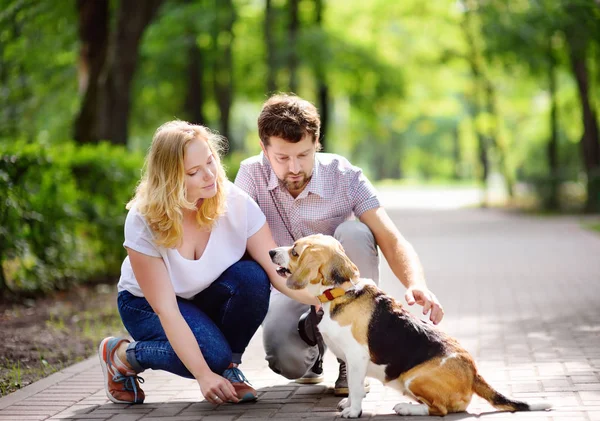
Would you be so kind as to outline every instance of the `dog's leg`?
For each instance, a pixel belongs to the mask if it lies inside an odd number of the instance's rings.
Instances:
[[[349,392],[349,396],[338,404],[338,408],[343,408],[341,416],[344,418],[357,418],[361,416],[362,412],[362,401],[365,397],[364,380],[366,375],[369,358],[364,349],[360,349],[355,352],[350,352],[346,354],[347,358],[347,371]]]
[[[429,408],[426,404],[399,403],[394,406],[394,411],[399,415],[405,416],[416,415],[420,415],[424,416],[429,415]]]

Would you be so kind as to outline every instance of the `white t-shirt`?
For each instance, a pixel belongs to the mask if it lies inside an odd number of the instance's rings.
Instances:
[[[154,235],[145,219],[137,210],[135,206],[130,209],[125,222],[125,238],[123,246],[150,256],[161,257],[164,261],[176,295],[183,298],[189,299],[205,289],[221,275],[225,270],[241,259],[246,250],[247,239],[256,233],[265,224],[266,218],[256,203],[240,188],[227,181],[226,186],[226,212],[222,215],[213,228],[202,256],[196,260],[190,260],[182,257],[176,248],[167,248],[155,245],[153,240]],[[126,290],[137,297],[143,297],[142,291],[135,277],[128,257],[126,257],[121,268],[121,275],[118,285],[118,291]]]

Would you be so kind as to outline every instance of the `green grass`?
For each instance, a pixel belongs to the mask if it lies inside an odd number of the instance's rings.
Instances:
[[[20,360],[15,363],[5,358],[0,363],[0,367],[5,373],[0,380],[0,396],[4,396],[12,391],[20,388],[21,386],[22,370],[21,372]]]
[[[595,222],[593,223],[584,223],[582,224],[585,229],[586,229],[600,233],[600,222]]]
[[[57,295],[56,300],[46,299],[35,301],[26,305],[16,305],[7,311],[8,318],[2,322],[3,336],[9,339],[3,348],[0,344],[0,396],[4,396],[43,378],[94,355],[97,351],[98,344],[105,336],[127,336],[116,307],[116,289],[113,285],[106,286],[101,285],[88,287],[82,286],[66,295]],[[14,343],[15,347],[8,347],[8,343]],[[28,320],[25,325],[22,320]]]

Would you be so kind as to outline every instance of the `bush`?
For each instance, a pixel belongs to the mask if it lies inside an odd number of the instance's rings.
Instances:
[[[73,283],[99,276],[116,276],[124,253],[122,246],[125,204],[131,196],[139,175],[143,160],[140,155],[132,154],[122,147],[105,144],[85,146],[66,145],[52,146],[16,142],[0,144],[0,238],[0,294],[30,294],[55,289],[66,289]]]

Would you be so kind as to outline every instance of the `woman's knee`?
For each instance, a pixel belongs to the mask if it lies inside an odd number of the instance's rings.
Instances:
[[[218,374],[222,373],[229,365],[232,361],[232,350],[226,338],[216,327],[208,326],[190,326],[198,344],[201,350],[203,356],[210,369],[214,372]]]
[[[232,361],[232,353],[228,346],[220,349],[216,349],[208,351],[202,350],[203,356],[209,367],[214,373],[220,374],[224,372],[229,366]]]
[[[252,296],[261,301],[267,300],[268,303],[270,292],[270,281],[264,269],[256,262],[252,260],[242,260],[231,266],[226,272],[228,276],[234,278],[238,286],[239,292],[249,296]]]
[[[230,292],[231,296],[235,303],[252,303],[251,307],[245,306],[245,313],[250,312],[262,321],[266,315],[269,307],[270,290],[270,281],[264,269],[257,263],[251,260],[244,260],[236,263],[229,268],[223,275],[223,280]]]

